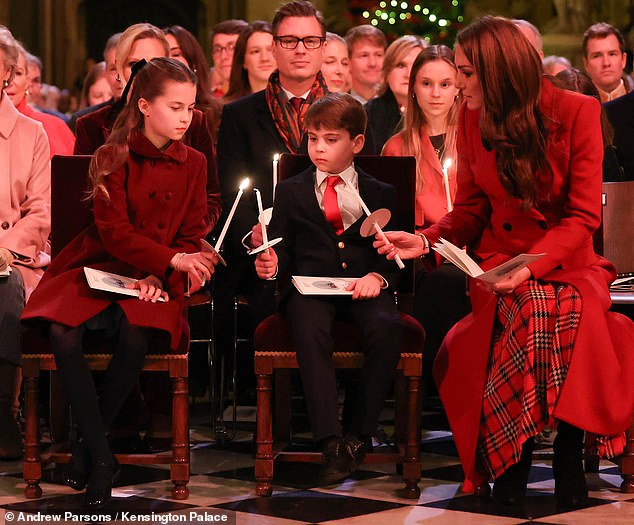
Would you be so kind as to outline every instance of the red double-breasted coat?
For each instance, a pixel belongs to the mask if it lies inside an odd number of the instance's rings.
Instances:
[[[166,331],[170,334],[172,348],[177,348],[182,333],[184,281],[182,273],[173,271],[168,264],[176,253],[200,251],[200,238],[205,236],[206,192],[206,159],[202,154],[178,141],[173,142],[164,151],[158,150],[142,133],[135,133],[129,141],[130,153],[124,166],[104,179],[110,200],[101,195],[94,199],[95,222],[81,233],[56,256],[23,311],[22,320],[40,318],[76,328],[114,302],[120,305],[131,324]],[[170,298],[168,303],[151,303],[91,289],[87,284],[83,270],[84,266],[141,279],[152,274],[162,279]]]
[[[484,148],[479,129],[479,112],[464,108],[461,114],[458,147],[458,187],[454,211],[423,232],[433,244],[441,236],[459,245],[468,245],[485,271],[519,253],[547,253],[544,257],[529,266],[535,279],[572,284],[583,298],[583,310],[568,373],[555,407],[554,416],[585,430],[604,435],[616,434],[625,430],[631,421],[634,404],[634,324],[625,317],[608,311],[610,304],[608,285],[616,277],[613,265],[593,251],[592,236],[601,221],[602,145],[599,103],[592,98],[555,88],[549,81],[543,80],[539,106],[547,131],[547,158],[552,169],[553,181],[548,197],[537,208],[522,209],[519,201],[504,189],[497,174],[495,152]],[[434,373],[451,426],[467,480],[477,484],[483,480],[475,469],[476,447],[497,297],[477,286],[471,286],[473,312],[457,324],[446,337],[434,366]]]

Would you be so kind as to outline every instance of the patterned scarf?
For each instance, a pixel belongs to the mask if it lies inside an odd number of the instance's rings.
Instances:
[[[326,84],[321,72],[318,72],[314,82],[304,103],[298,113],[289,100],[281,86],[279,78],[279,72],[276,70],[271,76],[267,85],[265,94],[268,107],[276,127],[290,152],[297,153],[301,145],[304,132],[304,128],[303,124],[305,115],[312,103],[319,98],[323,97],[328,92]]]

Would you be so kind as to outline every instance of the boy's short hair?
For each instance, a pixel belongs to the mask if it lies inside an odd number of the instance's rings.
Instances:
[[[346,129],[352,138],[365,133],[367,122],[367,115],[361,103],[349,94],[345,93],[330,93],[313,102],[307,112],[305,118],[304,125],[306,129],[319,129],[324,128],[333,130],[338,129]]]

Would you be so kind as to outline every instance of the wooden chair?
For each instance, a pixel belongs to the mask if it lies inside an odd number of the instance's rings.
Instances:
[[[296,354],[293,350],[289,331],[285,321],[278,313],[261,322],[255,334],[255,371],[257,379],[257,420],[255,474],[257,483],[256,494],[262,496],[271,496],[275,460],[321,462],[323,454],[316,452],[273,452],[272,406],[272,378],[275,371],[298,368]],[[407,498],[418,498],[420,491],[418,485],[421,469],[419,446],[420,432],[422,353],[425,333],[418,322],[408,315],[401,314],[404,333],[402,352],[398,368],[406,383],[405,406],[397,403],[397,412],[406,417],[397,418],[396,432],[398,443],[397,451],[390,453],[371,453],[366,455],[364,463],[396,463],[402,465],[402,473],[405,486],[402,494]],[[392,184],[397,188],[397,200],[395,212],[390,228],[414,231],[415,161],[414,157],[367,157],[355,158],[356,165],[376,178]],[[333,333],[336,349],[332,357],[335,368],[360,368],[363,363],[360,332],[354,324],[345,322],[334,322]],[[311,164],[307,156],[283,154],[279,166],[280,179],[299,173]],[[413,289],[413,271],[409,261],[399,292],[411,293]]]
[[[619,274],[634,274],[634,233],[633,229],[634,221],[634,180],[623,182],[604,182],[602,195],[603,215],[601,233],[603,255],[615,265]],[[626,493],[634,493],[634,418],[632,424],[626,433],[627,441],[620,465],[623,479],[621,490]],[[634,309],[634,292],[611,292],[611,297],[614,309],[631,316]]]
[[[178,352],[171,352],[164,342],[151,342],[143,371],[167,371],[171,379],[172,403],[172,453],[150,454],[116,454],[118,461],[122,464],[169,464],[173,499],[188,499],[189,491],[187,486],[190,477],[188,395],[188,355],[189,333],[183,334]],[[25,429],[23,475],[26,485],[24,492],[27,498],[39,498],[43,494],[40,485],[43,465],[52,462],[60,463],[69,461],[71,455],[59,447],[54,447],[43,455],[40,450],[38,382],[40,371],[56,371],[54,356],[51,351],[47,333],[34,326],[29,326],[22,333],[22,365],[24,388]],[[93,221],[90,203],[85,200],[87,176],[91,156],[55,156],[52,161],[51,190],[52,215],[51,236],[53,257],[73,238]],[[91,370],[99,371],[107,369],[111,356],[111,349],[107,343],[88,343],[85,348],[85,357]]]

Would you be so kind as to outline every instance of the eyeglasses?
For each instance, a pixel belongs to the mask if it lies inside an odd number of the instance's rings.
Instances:
[[[222,46],[218,45],[214,46],[212,50],[213,55],[222,55],[223,52],[226,52],[228,54],[233,53],[235,47],[235,43],[231,43],[226,46]]]
[[[322,46],[326,39],[325,37],[317,36],[309,36],[301,38],[293,36],[277,36],[273,39],[278,42],[281,47],[285,49],[296,49],[299,43],[301,41],[306,49],[317,49]]]

